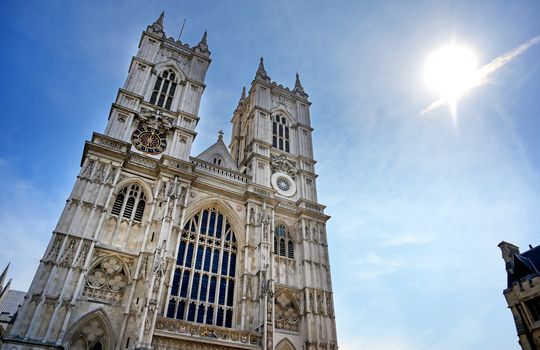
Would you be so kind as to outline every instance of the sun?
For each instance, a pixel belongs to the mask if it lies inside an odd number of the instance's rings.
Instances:
[[[470,89],[475,86],[478,78],[478,62],[475,54],[470,48],[455,43],[451,43],[438,49],[428,56],[424,69],[424,79],[427,86],[430,91],[449,104],[454,109],[460,97]]]

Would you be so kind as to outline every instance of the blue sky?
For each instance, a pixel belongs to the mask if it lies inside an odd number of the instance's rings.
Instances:
[[[457,124],[446,107],[421,116],[420,112],[435,99],[422,83],[422,65],[429,53],[454,39],[474,49],[482,65],[540,34],[540,3],[536,1],[293,1],[164,1],[73,2],[4,0],[0,4],[0,57],[2,134],[0,145],[0,266],[12,261],[13,286],[26,291],[77,175],[83,146],[93,131],[103,132],[111,103],[125,79],[131,56],[135,54],[141,31],[165,9],[165,28],[169,36],[177,36],[184,18],[188,18],[182,40],[195,45],[207,28],[212,60],[200,113],[199,133],[191,153],[197,154],[214,141],[220,128],[230,135],[229,120],[239,98],[242,86],[251,83],[261,54],[272,80],[292,88],[297,69],[310,96],[320,202],[327,205],[329,240],[340,349],[412,350],[431,349],[519,349],[512,319],[502,294],[507,278],[497,245],[503,239],[524,247],[538,244],[540,221],[540,118],[538,90],[540,79],[540,46],[534,46],[492,76],[490,83],[468,93],[458,106]]]

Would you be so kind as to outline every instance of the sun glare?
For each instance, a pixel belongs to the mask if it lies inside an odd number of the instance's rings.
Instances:
[[[478,67],[477,59],[473,51],[466,47],[454,43],[440,48],[431,54],[428,58],[425,65],[424,76],[426,84],[430,91],[447,101],[451,106],[456,104],[458,99],[468,90],[475,85],[477,77]]]

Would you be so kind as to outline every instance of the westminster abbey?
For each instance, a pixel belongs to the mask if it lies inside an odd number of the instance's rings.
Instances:
[[[308,96],[297,77],[292,89],[273,82],[267,73],[262,58],[249,89],[244,89],[232,118],[232,133],[228,146],[221,131],[216,142],[199,155],[191,155],[191,148],[199,119],[198,111],[205,86],[205,76],[211,61],[206,32],[198,44],[191,46],[164,35],[163,14],[141,35],[138,51],[131,61],[124,86],[117,91],[104,133],[95,132],[85,144],[79,174],[14,323],[9,326],[2,340],[1,349],[71,349],[98,350],[145,349],[263,349],[294,350],[337,349],[337,342],[331,277],[328,254],[325,207],[318,203]]]

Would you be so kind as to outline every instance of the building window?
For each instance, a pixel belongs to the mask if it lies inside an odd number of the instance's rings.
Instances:
[[[213,164],[220,166],[221,166],[223,162],[222,161],[221,157],[217,156],[214,156],[213,159]]]
[[[139,222],[141,222],[143,217],[146,203],[146,198],[144,193],[137,184],[132,184],[124,186],[117,194],[111,211],[112,215],[125,218]]]
[[[273,117],[272,135],[272,141],[273,147],[278,148],[278,149],[286,152],[290,152],[290,146],[289,127],[286,118],[278,114]]]
[[[525,302],[526,305],[530,312],[532,318],[536,323],[536,321],[540,321],[540,296],[536,298],[532,299]]]
[[[181,235],[176,264],[166,317],[231,328],[234,308],[234,295],[236,275],[237,243],[233,229],[225,215],[215,208],[201,210],[191,218],[185,225]]]
[[[163,71],[160,76],[157,77],[150,100],[150,103],[166,109],[170,109],[174,96],[177,86],[177,79],[176,75],[173,70],[169,69]]]
[[[274,254],[292,259],[294,259],[294,242],[291,237],[290,233],[284,224],[281,224],[277,226],[274,236]]]

